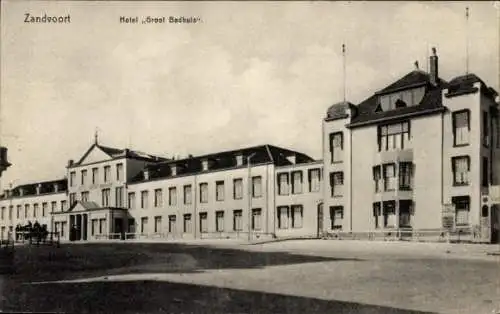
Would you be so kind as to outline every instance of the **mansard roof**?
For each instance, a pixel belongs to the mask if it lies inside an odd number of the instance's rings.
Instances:
[[[348,127],[356,127],[379,122],[392,118],[414,116],[428,114],[444,110],[442,103],[442,90],[447,87],[448,83],[442,79],[438,77],[438,85],[431,84],[430,74],[420,70],[415,70],[405,75],[393,83],[379,90],[356,106],[355,112]],[[379,96],[409,89],[417,87],[425,87],[426,89],[424,96],[418,105],[399,108],[388,111],[383,111],[377,110],[380,104]]]
[[[23,196],[32,196],[37,195],[37,187],[40,186],[40,194],[45,194],[56,193],[55,189],[55,185],[57,185],[58,189],[57,193],[64,192],[67,190],[67,180],[65,178],[61,179],[39,182],[31,183],[19,185],[13,188],[10,192],[11,192],[10,197],[17,197],[21,196],[21,189],[23,192]],[[8,198],[5,194],[0,197],[3,198]]]
[[[152,180],[169,177],[173,176],[171,170],[172,166],[176,166],[178,176],[195,174],[202,171],[202,162],[207,160],[210,164],[209,171],[215,171],[247,166],[247,157],[252,155],[251,162],[252,165],[273,163],[272,164],[281,166],[288,165],[295,163],[299,164],[314,161],[314,159],[302,153],[295,151],[271,145],[260,145],[246,148],[203,155],[181,159],[167,161],[149,165],[132,180],[132,182],[138,182],[147,181],[144,176],[144,172],[148,172],[148,180]],[[236,162],[236,156],[242,156],[243,165],[238,166]],[[296,160],[291,160],[292,155]]]

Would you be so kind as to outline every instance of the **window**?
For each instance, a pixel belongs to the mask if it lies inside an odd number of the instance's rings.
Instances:
[[[399,203],[399,226],[404,228],[405,227],[411,227],[411,216],[413,213],[413,202],[410,200],[400,200]]]
[[[8,219],[11,220],[13,219],[13,205],[11,205],[9,206]]]
[[[183,226],[183,232],[186,233],[192,233],[192,225],[191,214],[184,214],[183,219],[184,217]]]
[[[17,205],[16,208],[16,218],[19,219],[20,219],[21,215],[22,207],[21,205]]]
[[[495,121],[496,129],[495,133],[496,141],[496,148],[500,148],[500,113],[497,112],[497,118],[493,121]]]
[[[200,183],[199,188],[200,186],[200,203],[207,203],[208,201],[208,183]]]
[[[308,171],[309,191],[310,192],[319,192],[320,190],[320,169],[311,169],[309,170]]]
[[[89,200],[89,192],[87,191],[83,191],[85,192],[81,192],[81,201],[84,202],[88,202]]]
[[[24,217],[27,218],[29,217],[29,204],[25,204],[24,213]],[[61,210],[63,210],[63,209],[61,205]],[[60,204],[62,205],[62,203]]]
[[[102,190],[102,205],[103,207],[107,207],[110,206],[110,189],[108,188]]]
[[[184,204],[189,205],[187,204],[191,204],[191,198],[192,200],[191,191],[192,189],[191,185],[185,185],[183,189],[184,189]]]
[[[98,180],[98,168],[92,168],[92,184],[96,184]]]
[[[470,120],[470,110],[463,110],[461,111],[453,112],[452,115],[453,134],[454,138],[454,146],[460,146],[469,144]]]
[[[46,217],[47,216],[48,208],[48,204],[47,202],[43,202],[42,205],[42,217]]]
[[[71,172],[70,175],[70,185],[72,188],[75,184],[76,172]]]
[[[237,179],[234,179],[233,182],[233,193],[234,199],[242,199],[243,195],[243,182],[241,178]]]
[[[109,181],[111,173],[111,167],[109,166],[105,166],[104,169],[104,181],[105,183]]]
[[[116,207],[120,207],[120,208],[124,206],[124,199],[123,201],[124,195],[124,191],[123,187],[116,187],[115,190],[115,201]]]
[[[85,185],[86,183],[87,174],[87,170],[81,170],[81,185]]]
[[[260,176],[254,176],[256,177],[252,177],[252,197],[257,198],[261,197],[262,195],[262,177]]]
[[[242,210],[234,210],[233,213],[233,231],[241,231],[243,230],[242,215]]]
[[[288,206],[280,206],[277,211],[278,217],[278,228],[281,229],[288,229],[289,227],[289,217],[290,215]]]
[[[453,185],[457,186],[462,185],[468,185],[469,183],[470,160],[469,156],[460,156],[456,157],[452,157],[453,184]]]
[[[70,206],[72,206],[76,201],[76,193],[71,193],[69,194],[69,198]]]
[[[142,217],[141,220],[141,232],[142,234],[146,233],[148,221],[148,218],[146,217]]]
[[[456,197],[452,197],[452,202],[455,206],[455,221],[457,226],[464,226],[469,224],[470,199],[470,197],[468,196],[458,196]]]
[[[51,212],[53,213],[57,211],[57,203],[56,201],[52,201],[51,204]]]
[[[161,207],[162,205],[162,189],[155,189],[154,192],[154,207]]]
[[[217,232],[221,232],[224,231],[224,212],[222,211],[218,211],[215,213],[216,217],[216,230]]]
[[[489,185],[489,165],[488,158],[486,157],[482,157],[482,177],[481,179],[483,188],[484,187],[488,187]]]
[[[6,209],[5,207],[1,207],[1,214],[0,219],[3,220],[5,219],[5,213]]]
[[[169,215],[169,233],[176,233],[176,215]]]
[[[33,206],[33,218],[36,218],[38,215],[39,208],[39,204],[37,203],[36,202]]]
[[[393,124],[381,126],[378,129],[378,137],[379,151],[397,150],[406,148],[410,141],[410,125],[408,121],[404,122]]]
[[[303,224],[303,206],[301,205],[293,205],[291,206],[292,216],[292,228],[302,228]]]
[[[395,164],[384,164],[383,167],[384,188],[385,191],[394,191],[396,187],[396,183]]]
[[[98,222],[98,220],[96,219],[92,219],[91,222],[91,234],[93,237],[96,233]]]
[[[376,166],[374,167],[373,168],[373,177],[375,185],[375,192],[377,193],[382,192],[382,187],[383,182],[381,172],[381,166]]]
[[[377,229],[381,227],[380,225],[381,207],[381,203],[379,202],[375,202],[377,203],[373,203],[373,214],[375,226],[375,229]]]
[[[162,229],[161,225],[162,223],[162,217],[160,216],[155,216],[154,219],[154,233],[160,233]]]
[[[482,122],[483,130],[482,134],[483,144],[485,147],[489,147],[489,118],[488,113],[487,111],[483,111],[483,120]]]
[[[169,205],[172,206],[176,206],[177,204],[177,198],[176,187],[170,187],[169,190]]]
[[[121,181],[123,178],[123,165],[124,164],[120,163],[116,165],[116,175],[117,181]]]
[[[412,170],[413,164],[410,162],[400,162],[399,165],[399,189],[402,190],[411,190],[412,188]]]
[[[201,233],[207,233],[208,231],[208,216],[206,212],[203,212],[199,214],[200,219],[200,223],[199,230]]]
[[[334,230],[342,229],[343,224],[343,207],[341,206],[334,206],[330,207],[330,215],[331,225],[331,229]]]
[[[279,195],[288,195],[289,193],[289,178],[288,173],[279,173],[278,176],[278,183]]]
[[[135,209],[135,192],[129,192],[128,195],[128,208],[131,209]]]
[[[223,201],[224,199],[224,181],[217,181],[216,184],[216,201]]]
[[[395,206],[395,201],[385,201],[387,202],[383,202],[383,207],[384,223],[384,227],[389,228],[395,227],[396,223]]]
[[[291,173],[292,179],[292,194],[298,194],[302,193],[302,186],[303,182],[302,177],[302,171],[295,171]]]
[[[331,159],[331,163],[342,162],[343,158],[343,151],[342,153],[343,147],[343,133],[341,132],[337,132],[329,135],[330,151]]]
[[[338,197],[343,195],[343,185],[344,183],[343,172],[332,172],[334,173],[330,173],[330,178],[331,196],[334,197]]]
[[[65,211],[67,208],[67,202],[66,200],[62,200],[61,203],[61,211]]]
[[[147,208],[148,206],[148,191],[141,191],[141,208]]]
[[[262,210],[259,208],[253,208],[252,211],[252,220],[251,224],[252,230],[257,230],[255,231],[261,230],[261,224],[262,214]]]

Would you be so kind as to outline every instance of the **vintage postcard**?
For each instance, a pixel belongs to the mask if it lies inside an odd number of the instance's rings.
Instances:
[[[0,71],[0,311],[15,313],[455,313],[500,313],[500,2],[488,1],[453,2],[235,1],[21,1],[1,1]]]

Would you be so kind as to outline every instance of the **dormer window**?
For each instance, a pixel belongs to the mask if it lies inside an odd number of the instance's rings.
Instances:
[[[176,176],[177,174],[177,165],[173,164],[174,165],[170,165],[171,173],[172,176]]]
[[[146,168],[143,172],[144,180],[149,180],[150,176],[149,170],[147,169]]]
[[[242,166],[243,164],[243,156],[242,154],[238,154],[237,156],[236,154],[236,162],[237,166]]]
[[[208,169],[208,160],[206,159],[204,160],[202,160],[202,171],[207,171]]]
[[[421,102],[425,94],[425,86],[396,92],[390,94],[380,95],[379,98],[379,103],[374,112],[384,111],[388,111],[396,109],[419,105]]]

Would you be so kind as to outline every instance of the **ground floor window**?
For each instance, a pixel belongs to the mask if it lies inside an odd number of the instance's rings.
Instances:
[[[141,220],[141,232],[142,234],[146,233],[148,221],[148,218],[146,217],[142,217]]]
[[[452,197],[452,202],[455,206],[455,222],[457,226],[464,226],[469,225],[470,200],[470,196],[459,196],[455,197]]]
[[[303,224],[303,206],[301,205],[293,205],[291,206],[292,216],[292,228],[302,228]]]
[[[128,232],[131,233],[135,233],[135,219],[131,218],[129,219],[128,220]]]
[[[391,228],[395,227],[396,223],[395,206],[395,201],[385,201],[387,202],[383,202],[383,206],[384,226],[386,228]]]
[[[216,217],[216,230],[217,232],[221,232],[224,231],[224,212],[222,211],[218,211],[215,213]]]
[[[91,222],[91,234],[92,236],[96,234],[96,231],[98,227],[98,219],[92,219]]]
[[[338,229],[342,229],[343,223],[343,217],[344,215],[343,206],[332,206],[330,207],[330,211],[331,229],[333,230]]]
[[[184,218],[183,228],[183,232],[186,233],[192,233],[192,223],[191,214],[184,214],[183,218]]]
[[[67,222],[61,222],[60,236],[63,237],[65,236],[65,231],[67,228]]]
[[[169,215],[169,233],[176,233],[176,215]]]
[[[161,228],[162,222],[162,217],[160,216],[155,216],[154,219],[154,231],[155,233],[159,233],[161,231],[162,227]]]
[[[277,208],[278,220],[278,228],[281,229],[288,229],[289,227],[289,207],[287,206],[281,206]]]
[[[242,210],[234,210],[233,213],[233,230],[236,231],[241,231],[243,230],[242,215]]]
[[[377,229],[381,227],[380,223],[381,209],[381,203],[379,202],[375,202],[377,203],[373,203],[373,209],[374,225],[375,229]]]
[[[262,214],[262,210],[259,208],[256,208],[252,209],[252,230],[261,230],[261,224]]]
[[[203,233],[207,233],[208,231],[208,216],[206,212],[199,214],[200,220],[200,232]]]
[[[400,217],[399,226],[404,228],[405,227],[411,227],[411,217],[413,213],[413,202],[410,200],[403,200],[399,201],[399,211]]]

